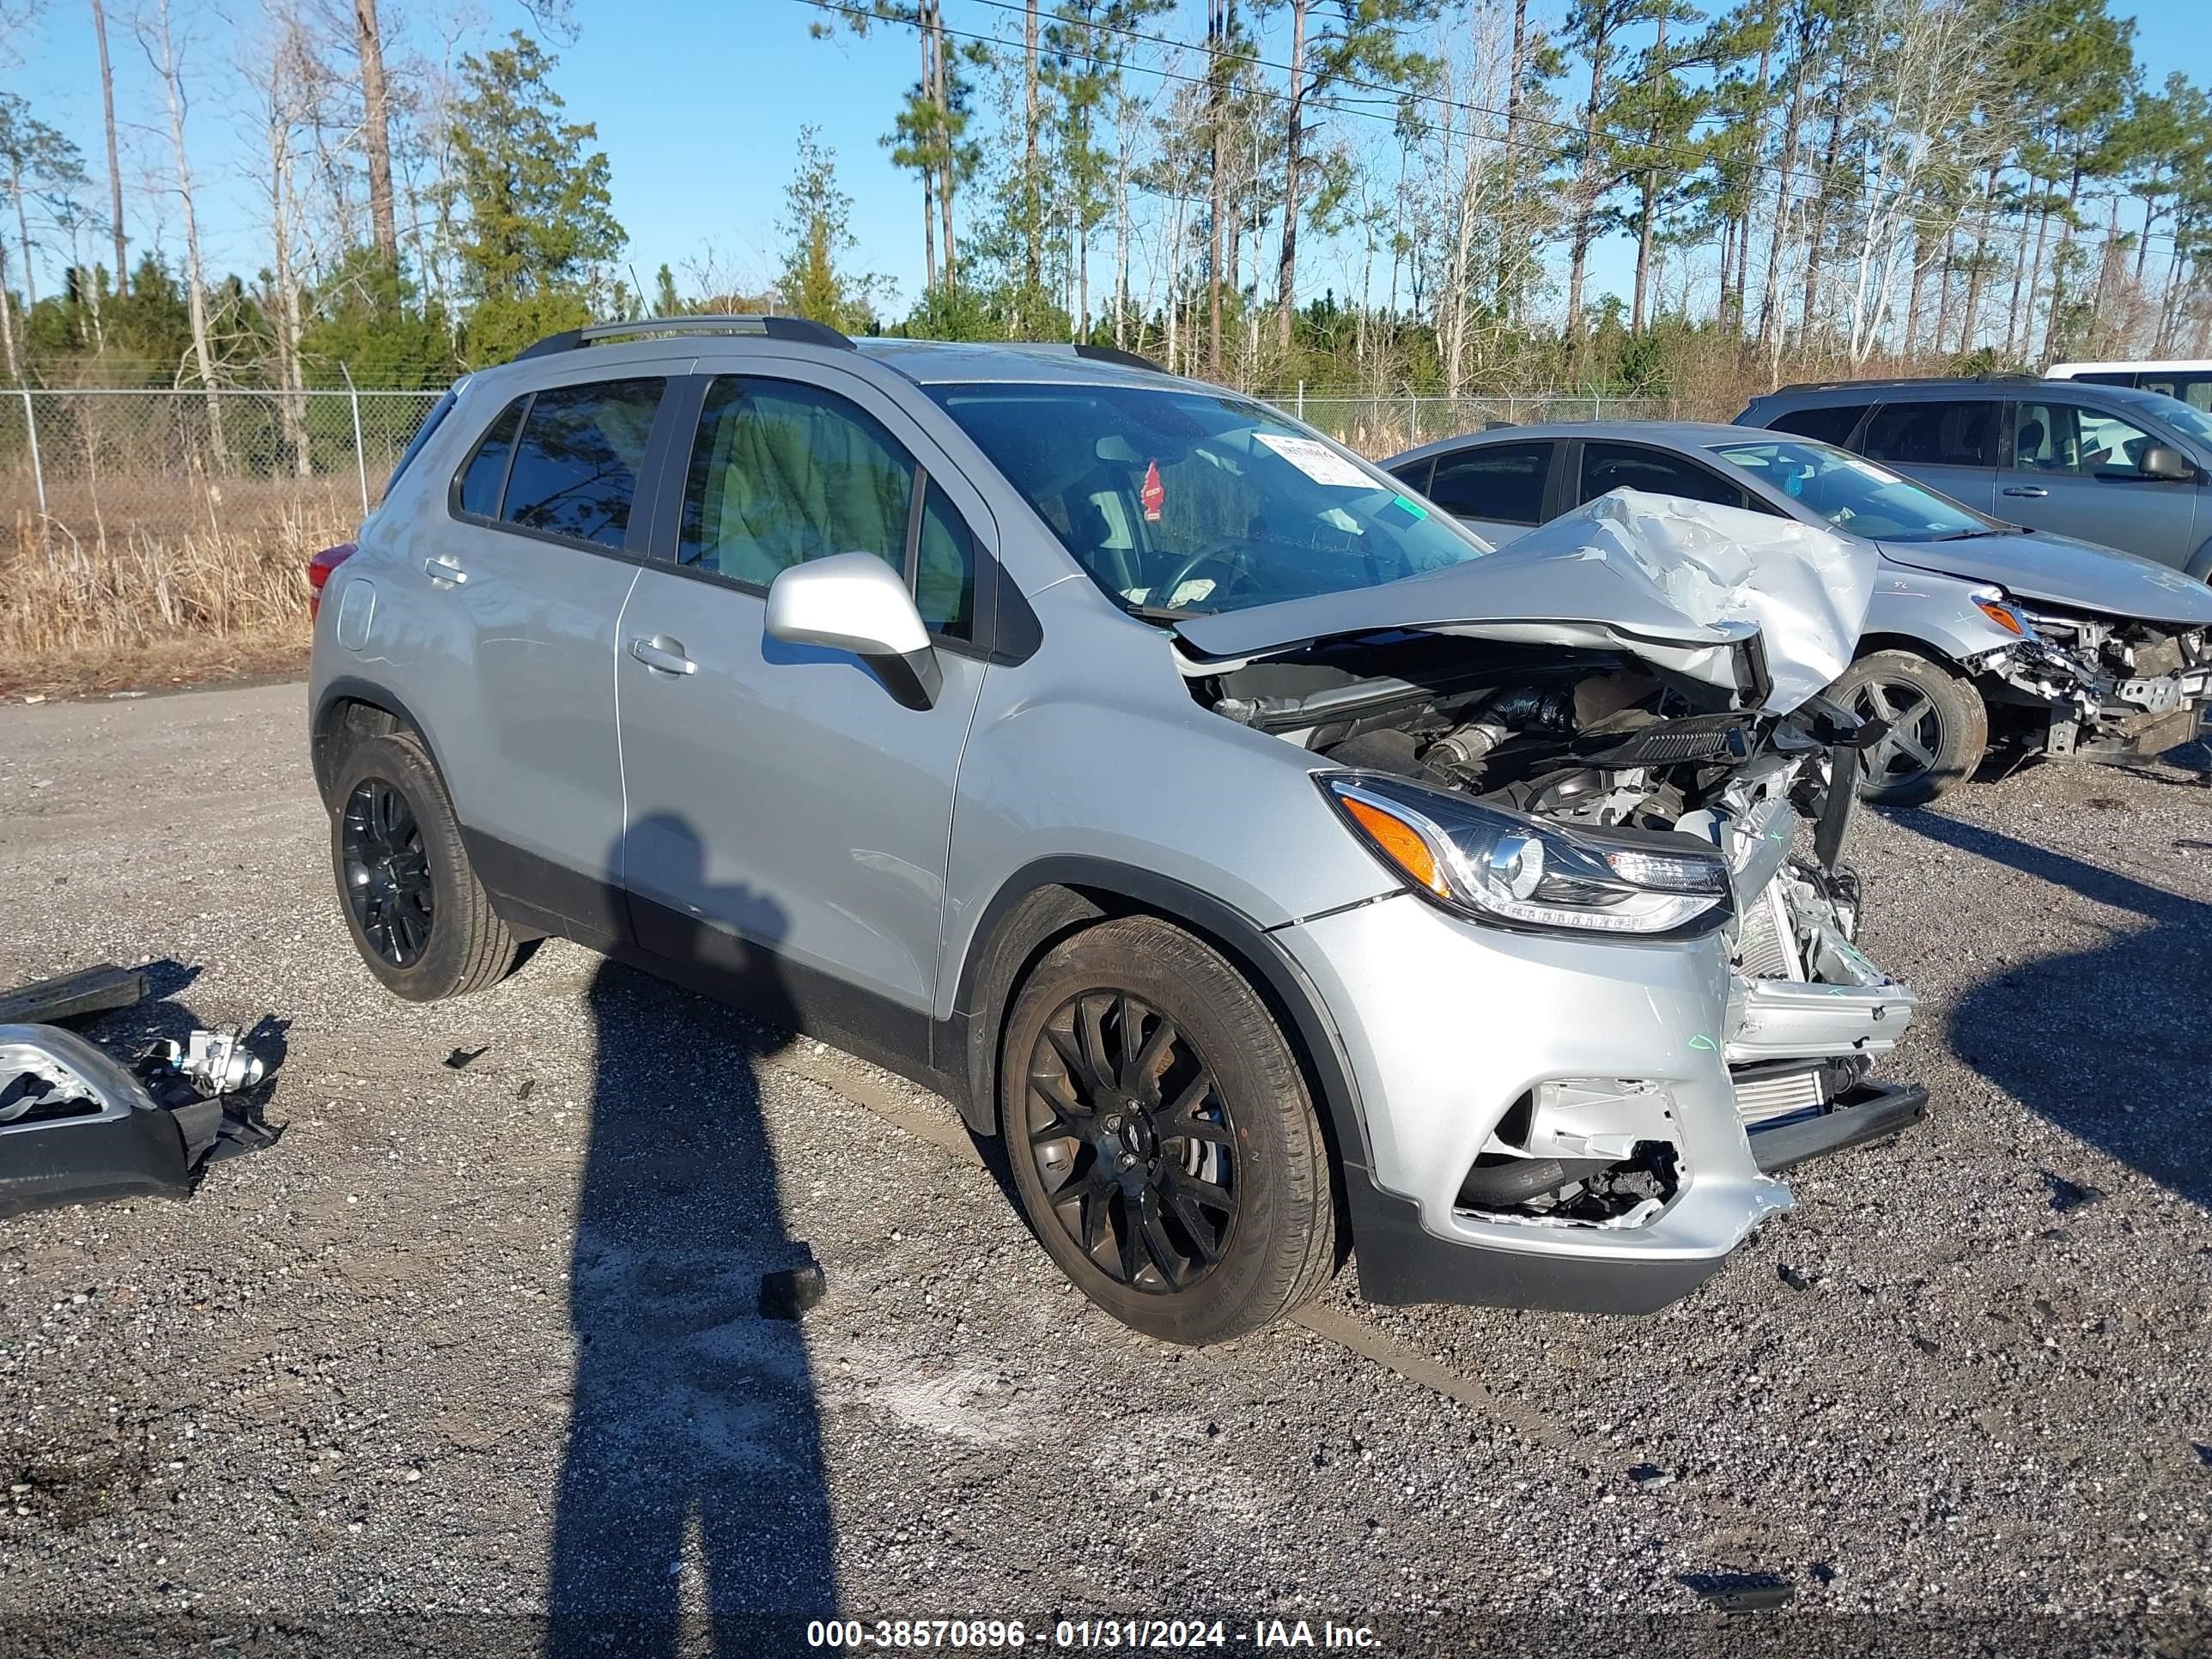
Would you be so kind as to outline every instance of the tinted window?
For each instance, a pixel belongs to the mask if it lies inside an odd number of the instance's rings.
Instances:
[[[1586,441],[1583,449],[1580,500],[1587,501],[1616,489],[1626,488],[1734,507],[1745,506],[1747,493],[1694,461],[1639,446]]]
[[[512,402],[484,434],[460,477],[460,511],[488,519],[498,515],[500,495],[527,397]]]
[[[619,549],[625,540],[636,481],[665,381],[651,379],[595,383],[540,391],[530,404],[504,499],[503,520],[518,526]]]
[[[1552,445],[1541,442],[1489,446],[1438,459],[1428,494],[1437,505],[1457,516],[1519,525],[1534,525],[1542,521],[1545,483],[1550,464]]]
[[[1790,411],[1766,423],[1771,429],[1796,434],[1844,447],[1870,405],[1864,403],[1810,407]]]
[[[2160,372],[2143,374],[2136,380],[2142,388],[2177,398],[2200,410],[2212,410],[2212,374],[2179,374]]]
[[[2138,464],[2142,453],[2156,441],[2136,425],[2097,410],[2069,403],[2024,401],[2017,406],[2014,435],[2014,465],[2022,471],[2127,478],[2140,476]]]
[[[1401,491],[1398,481],[1260,405],[1231,394],[1164,386],[960,385],[926,388],[981,449],[1097,585],[1127,606],[1214,613],[1296,597],[1367,588],[1486,555],[1481,540]]]
[[[1996,404],[1989,401],[1933,401],[1890,404],[1881,407],[1870,422],[1858,450],[1869,458],[1898,465],[1995,465]]]
[[[392,485],[396,483],[441,425],[457,402],[457,395],[449,390],[438,400],[407,444],[386,484],[385,493],[388,495]]]
[[[1431,458],[1419,460],[1403,467],[1392,470],[1392,474],[1415,494],[1428,495],[1431,474],[1437,463]]]
[[[2086,383],[2127,386],[2132,386],[2137,383],[2137,375],[2132,372],[2099,372],[2075,374],[2069,378]]]
[[[866,412],[836,394],[797,382],[723,378],[709,387],[690,460],[678,547],[678,561],[764,589],[781,570],[803,562],[855,550],[876,554],[902,574],[915,466],[904,450]]]
[[[915,589],[918,610],[931,631],[961,639],[972,638],[975,562],[973,539],[965,525],[940,489],[933,483],[927,489],[917,548]]]

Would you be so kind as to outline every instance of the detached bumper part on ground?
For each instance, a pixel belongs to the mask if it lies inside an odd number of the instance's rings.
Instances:
[[[154,1044],[134,1070],[82,1036],[50,1024],[0,1024],[0,1218],[65,1206],[147,1197],[187,1198],[198,1171],[211,1160],[274,1144],[279,1133],[263,1124],[248,1096],[265,1071],[236,1030],[193,1030],[184,1041]],[[144,975],[103,968],[6,994],[0,1001],[15,1009],[68,1017],[131,1006],[145,994]]]

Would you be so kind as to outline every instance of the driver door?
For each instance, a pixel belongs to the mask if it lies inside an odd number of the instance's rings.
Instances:
[[[831,1036],[865,1054],[926,1057],[957,762],[987,665],[979,641],[976,526],[990,522],[981,499],[946,466],[941,480],[924,471],[925,439],[874,387],[808,366],[807,379],[766,373],[718,376],[705,384],[690,434],[674,447],[653,553],[623,613],[616,684],[627,805],[621,870],[638,942],[686,978],[780,1023]],[[876,554],[908,577],[938,648],[944,685],[933,708],[904,708],[855,656],[770,640],[764,631],[767,589],[782,568],[851,550]]]

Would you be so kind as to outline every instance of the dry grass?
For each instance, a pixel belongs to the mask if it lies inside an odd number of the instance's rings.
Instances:
[[[298,661],[307,637],[306,562],[313,550],[351,537],[358,501],[321,486],[232,485],[210,489],[184,483],[160,496],[143,491],[120,513],[113,495],[100,505],[50,498],[48,517],[19,508],[13,515],[13,535],[0,544],[0,683],[10,690],[133,684],[177,678],[195,659],[207,661],[215,672],[266,672],[279,660]]]

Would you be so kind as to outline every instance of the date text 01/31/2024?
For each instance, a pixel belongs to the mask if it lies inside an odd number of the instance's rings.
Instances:
[[[1367,1626],[1302,1620],[1060,1620],[1050,1627],[1033,1629],[1023,1620],[971,1619],[831,1620],[809,1622],[806,1642],[811,1647],[848,1651],[895,1650],[989,1650],[1036,1646],[1089,1650],[1376,1650],[1379,1637]]]

